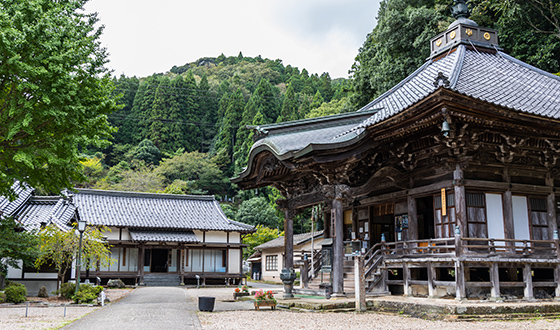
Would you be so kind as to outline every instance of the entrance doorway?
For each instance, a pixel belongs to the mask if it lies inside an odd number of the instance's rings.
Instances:
[[[435,238],[434,225],[434,208],[433,203],[434,203],[432,195],[427,197],[419,198],[416,199],[417,210],[418,232],[418,239],[428,239]]]
[[[150,271],[153,272],[168,272],[168,256],[169,250],[167,249],[152,249],[152,254],[151,267]]]

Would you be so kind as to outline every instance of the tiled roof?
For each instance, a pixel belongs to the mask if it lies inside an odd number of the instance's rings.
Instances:
[[[435,91],[440,86],[434,85],[440,71],[449,80],[449,89],[468,96],[514,110],[544,117],[560,118],[560,77],[554,75],[533,67],[502,52],[490,53],[468,48],[464,45],[459,45],[457,50],[440,59],[430,60],[406,79],[358,111],[362,111],[377,108],[383,108],[360,124],[347,132],[353,132],[375,124],[397,114]]]
[[[201,230],[234,231],[246,232],[253,231],[255,227],[227,219],[223,213],[219,204],[212,196],[194,196],[111,191],[83,189],[79,189],[73,197],[74,204],[78,207],[80,216],[91,225],[160,229],[180,229]]]
[[[294,246],[296,246],[311,240],[312,236],[315,238],[320,238],[323,234],[323,230],[312,233],[305,233],[293,235],[293,242]],[[271,248],[276,248],[284,246],[284,236],[282,236],[277,238],[270,241],[264,243],[254,248],[255,250],[259,250]]]
[[[8,217],[14,215],[17,210],[22,207],[25,203],[34,193],[34,189],[30,187],[24,183],[20,185],[20,183],[16,181],[12,186],[12,189],[17,196],[16,200],[10,201],[6,196],[0,196],[0,217]]]
[[[137,242],[168,242],[191,243],[199,243],[199,240],[192,230],[175,231],[161,230],[132,229],[129,229],[132,241]]]
[[[55,197],[32,197],[22,208],[16,215],[16,219],[28,230],[39,228],[42,225],[49,225],[53,223],[61,229],[66,231],[72,228],[68,225],[70,221],[76,214],[76,207],[66,199],[57,196]]]

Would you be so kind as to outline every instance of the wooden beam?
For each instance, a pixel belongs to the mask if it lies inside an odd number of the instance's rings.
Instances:
[[[465,281],[464,266],[463,262],[459,260],[455,260],[455,278],[456,296],[455,300],[462,300],[466,299]]]
[[[291,209],[286,209],[284,213],[285,213],[284,229],[284,268],[289,269],[293,268],[293,218],[295,215],[295,210]]]

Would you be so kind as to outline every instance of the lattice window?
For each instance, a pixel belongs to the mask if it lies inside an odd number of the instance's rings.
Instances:
[[[265,267],[266,271],[277,271],[278,269],[278,255],[270,255],[266,256],[266,262]]]
[[[434,212],[435,238],[443,238],[454,237],[454,230],[456,222],[455,206],[454,193],[446,193],[446,215],[442,217],[442,205],[441,194],[434,195]]]
[[[486,204],[485,197],[485,193],[466,193],[467,218],[468,230],[468,237],[481,238],[488,238],[487,227]]]
[[[541,198],[532,197],[529,198],[530,214],[530,223],[531,227],[532,239],[537,240],[550,240],[549,233],[547,210],[547,201],[545,198]]]

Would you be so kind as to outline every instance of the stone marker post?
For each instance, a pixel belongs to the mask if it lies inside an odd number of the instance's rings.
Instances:
[[[354,258],[354,263],[355,285],[355,304],[356,312],[366,312],[365,282],[364,255],[355,255]]]

